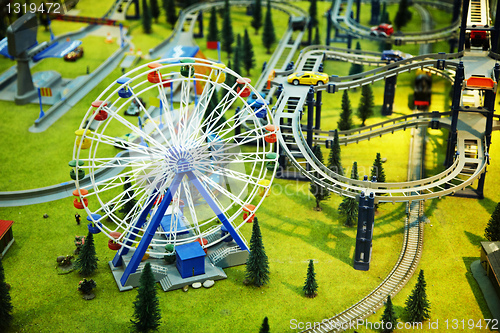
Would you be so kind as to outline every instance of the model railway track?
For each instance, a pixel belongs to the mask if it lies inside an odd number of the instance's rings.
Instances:
[[[328,319],[321,322],[321,324],[311,329],[303,331],[319,333],[328,332],[340,332],[349,327],[349,323],[364,319],[371,315],[377,310],[384,305],[388,295],[394,296],[404,287],[415,271],[421,256],[423,245],[423,223],[420,221],[423,214],[423,202],[413,202],[407,204],[408,213],[405,221],[403,245],[400,255],[397,262],[392,270],[380,285],[379,285],[361,300],[344,311]]]

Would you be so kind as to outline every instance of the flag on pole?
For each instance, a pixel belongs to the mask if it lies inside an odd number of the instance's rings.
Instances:
[[[39,88],[41,96],[48,97],[52,97],[52,93],[51,88]]]

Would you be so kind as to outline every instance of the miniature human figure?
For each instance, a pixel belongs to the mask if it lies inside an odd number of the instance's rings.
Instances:
[[[47,218],[50,216],[47,214],[45,214],[44,213],[43,218]]]
[[[77,225],[80,225],[81,217],[78,213],[76,215],[75,213],[75,218]]]

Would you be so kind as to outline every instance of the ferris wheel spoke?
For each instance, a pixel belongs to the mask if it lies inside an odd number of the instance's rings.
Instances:
[[[195,173],[201,178],[203,179],[205,184],[209,185],[216,190],[220,192],[230,199],[234,202],[242,206],[246,203],[245,202],[222,186],[209,177],[200,172]]]
[[[100,169],[132,167],[143,167],[152,161],[143,157],[135,156],[130,156],[124,157],[120,156],[116,156],[112,158],[79,159],[85,163],[83,166],[80,166],[81,169],[91,169],[95,168]]]
[[[183,178],[182,183],[183,188],[186,199],[186,203],[189,209],[192,221],[192,225],[196,230],[197,234],[200,235],[200,231],[198,223],[198,220],[194,205],[192,198],[191,192],[187,178]]]
[[[202,173],[197,173],[195,169],[194,173],[201,185],[206,191],[215,204],[221,212],[226,212],[229,207],[228,208],[224,208],[224,207],[217,197],[217,195],[213,192],[211,188],[207,183],[205,177],[201,177],[200,174]]]
[[[174,110],[170,110],[170,104],[166,96],[165,90],[164,89],[160,89],[160,85],[158,85],[160,101],[161,103],[161,107],[165,110],[162,110],[165,115],[166,120],[166,124],[163,126],[166,126],[169,132],[172,143],[173,145],[178,144],[176,135],[175,131],[175,127],[170,124],[174,124],[174,120],[172,117]],[[171,80],[171,85],[170,89],[173,89],[173,83]],[[161,114],[160,118],[164,116],[162,115]]]
[[[198,102],[194,110],[193,114],[188,121],[186,126],[187,130],[183,134],[183,140],[185,141],[189,138],[193,139],[193,136],[197,136],[199,130],[202,130],[202,126],[200,124],[203,120],[205,114],[204,110],[208,108],[213,95],[217,93],[216,89],[216,85],[209,82],[207,82],[201,94],[198,98]]]
[[[239,148],[237,152],[231,153],[219,152],[217,149],[213,154],[216,158],[216,162],[219,164],[241,163],[250,162],[262,162],[275,161],[270,159],[266,159],[264,153],[256,152],[246,152],[248,153],[239,152]],[[214,163],[214,160],[207,160],[200,162],[201,165],[212,164]]]
[[[209,166],[197,166],[197,170],[202,171],[209,173],[213,173],[222,176],[226,176],[244,183],[248,183],[253,185],[257,185],[260,178],[250,175],[245,174],[237,171],[225,168],[220,167],[215,165],[211,165]]]

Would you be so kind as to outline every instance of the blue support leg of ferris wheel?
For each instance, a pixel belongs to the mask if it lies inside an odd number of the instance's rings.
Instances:
[[[136,271],[155,233],[174,195],[177,190],[184,175],[184,173],[177,173],[173,179],[163,198],[149,224],[141,240],[130,261],[125,270],[120,280],[122,286],[125,286],[129,276]]]

